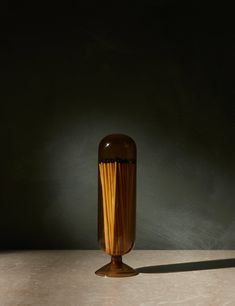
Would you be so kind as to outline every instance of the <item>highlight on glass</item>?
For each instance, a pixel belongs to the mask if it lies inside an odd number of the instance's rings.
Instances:
[[[107,264],[95,272],[99,276],[119,277],[132,276],[139,274],[134,269],[122,262],[122,257],[133,249],[135,241],[136,213],[136,145],[133,139],[127,135],[119,134],[114,134],[104,137],[100,142],[98,156],[98,240],[100,248],[106,253],[111,256],[111,262]]]

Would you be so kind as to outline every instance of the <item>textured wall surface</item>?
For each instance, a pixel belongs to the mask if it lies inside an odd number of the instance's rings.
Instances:
[[[34,7],[32,3],[8,9],[5,27],[1,29],[3,38],[9,41],[0,47],[3,60],[0,73],[2,88],[0,95],[1,103],[1,153],[0,248],[97,248],[97,150],[100,139],[108,134],[116,132],[128,134],[136,141],[138,150],[137,227],[135,248],[149,249],[235,249],[235,188],[235,139],[235,116],[233,79],[234,65],[234,49],[233,30],[228,14],[224,23],[218,22],[217,15],[199,5],[187,7],[173,1],[145,1],[132,7],[117,6],[103,7],[88,2],[78,8],[51,6]],[[221,16],[225,13],[221,9],[216,12]]]

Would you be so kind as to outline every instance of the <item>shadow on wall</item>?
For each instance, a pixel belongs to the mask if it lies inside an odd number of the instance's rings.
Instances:
[[[233,85],[231,81],[233,58],[230,35],[227,31],[206,28],[202,19],[192,12],[181,19],[175,12],[175,7],[165,6],[156,10],[161,18],[155,18],[151,2],[146,14],[140,7],[134,24],[128,17],[120,26],[119,17],[111,32],[110,19],[107,26],[94,26],[95,20],[89,20],[90,9],[83,19],[65,17],[66,25],[51,22],[42,24],[42,17],[38,23],[18,16],[11,42],[11,66],[0,72],[2,79],[9,81],[6,87],[9,101],[3,105],[4,116],[0,123],[3,136],[1,140],[1,158],[2,164],[1,177],[0,248],[96,248],[97,178],[97,146],[100,138],[111,132],[125,132],[136,140],[138,149],[139,183],[138,209],[139,213],[137,248],[202,248],[234,246],[234,187],[234,118],[235,110],[232,95]],[[145,16],[146,28],[139,21]],[[102,8],[102,14],[113,17]],[[153,18],[147,18],[150,11]]]
[[[0,240],[0,249],[7,249],[18,248],[25,249],[44,249],[97,248],[96,228],[97,226],[96,217],[97,163],[97,138],[88,134],[93,132],[91,127],[87,127],[87,123],[89,111],[80,107],[80,105],[68,105],[62,100],[59,105],[52,97],[42,104],[40,97],[31,105],[24,101],[18,104],[12,99],[12,103],[16,103],[15,108],[5,107],[7,120],[4,127],[6,131],[4,142],[5,151],[1,152],[4,165],[1,175],[2,179],[0,229],[2,233]]]
[[[63,234],[55,223],[51,220],[50,228],[45,228],[45,224],[44,220],[46,212],[51,203],[52,191],[47,176],[48,173],[47,164],[44,148],[45,143],[44,134],[47,127],[47,120],[50,110],[41,103],[40,108],[36,113],[35,108],[39,107],[37,101],[31,105],[22,101],[12,102],[15,108],[8,107],[6,116],[7,120],[4,127],[6,131],[4,142],[4,150],[2,153],[2,160],[4,160],[2,175],[1,208],[1,215],[0,228],[1,232],[0,249],[23,248],[55,248],[59,247],[58,235],[63,241]],[[50,237],[54,231],[55,236],[54,240]]]

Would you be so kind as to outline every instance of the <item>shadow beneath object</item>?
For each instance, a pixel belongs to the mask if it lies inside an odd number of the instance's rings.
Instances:
[[[157,265],[151,266],[141,267],[134,269],[139,273],[163,273],[184,272],[189,271],[206,270],[213,269],[228,268],[235,267],[235,258],[230,258],[232,259],[225,259],[213,260],[194,262],[180,263],[164,265]]]

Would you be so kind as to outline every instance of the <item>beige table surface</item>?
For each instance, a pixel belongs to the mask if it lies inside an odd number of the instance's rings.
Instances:
[[[32,305],[53,306],[92,305],[97,306],[130,305],[153,306],[157,305],[204,306],[235,306],[235,251],[153,251],[135,250],[124,256],[123,261],[135,268],[139,268],[139,275],[127,278],[105,278],[97,276],[93,272],[109,261],[109,256],[100,251],[85,250],[57,251],[10,251],[0,252],[0,306],[27,306]]]

